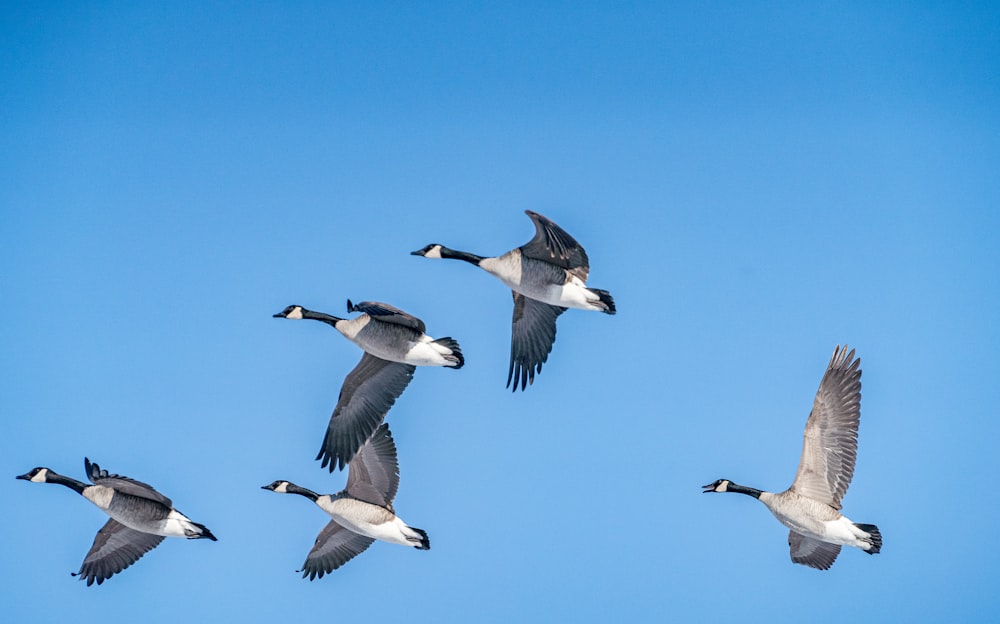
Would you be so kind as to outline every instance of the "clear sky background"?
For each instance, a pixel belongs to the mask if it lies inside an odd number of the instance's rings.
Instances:
[[[231,621],[409,621],[812,621],[996,621],[996,532],[1000,386],[1000,10],[995,3],[501,3],[376,3],[16,3],[0,7],[0,376],[2,622]],[[457,337],[468,359],[462,371],[421,368],[388,417],[400,452],[399,515],[431,535],[428,553],[380,542],[328,578],[309,583],[295,574],[327,517],[307,500],[264,492],[260,486],[280,477],[324,493],[342,489],[347,473],[328,474],[314,460],[342,381],[362,352],[325,325],[271,318],[289,303],[341,315],[347,299],[386,301],[424,319],[431,335]],[[844,510],[855,521],[879,524],[886,544],[878,557],[847,549],[826,573],[790,563],[784,527],[747,496],[702,496],[700,486],[720,478],[782,491],[795,475],[806,416],[835,344],[857,347],[864,372],[859,458]],[[432,241],[489,256],[525,243],[534,232],[525,208],[547,215],[583,243],[591,259],[590,285],[612,291],[620,311],[615,317],[572,310],[561,317],[554,352],[534,386],[518,395],[506,391],[511,295],[499,281],[468,265],[408,255]],[[82,480],[85,455],[107,469],[151,483],[219,537],[219,542],[170,540],[99,588],[71,579],[106,516],[72,491],[13,479],[40,464]]]

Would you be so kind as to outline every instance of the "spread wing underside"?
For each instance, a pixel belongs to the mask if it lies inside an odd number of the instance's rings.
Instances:
[[[838,345],[824,375],[814,401],[814,406],[805,426],[803,449],[799,468],[791,489],[802,495],[829,505],[835,509],[841,509],[841,501],[852,479],[856,461],[858,428],[860,419],[861,379],[860,359],[854,358],[854,350],[847,352],[846,345],[842,350]]]
[[[556,336],[556,319],[567,309],[541,302],[512,291],[514,303],[510,360],[507,387],[513,382],[512,390],[516,391],[519,385],[522,390],[532,383],[536,373],[540,373],[542,366],[552,349]]]
[[[358,365],[346,376],[337,404],[331,417],[322,447],[316,459],[331,471],[346,466],[382,422],[386,414],[411,381],[415,369],[413,365],[387,361],[365,353]]]
[[[829,569],[835,561],[841,550],[841,546],[837,544],[832,544],[802,535],[794,531],[790,531],[788,540],[792,562],[823,570]]]
[[[99,585],[105,580],[129,567],[146,553],[156,547],[165,537],[144,533],[127,527],[110,518],[107,523],[100,529],[79,571],[73,575],[87,581],[88,587],[95,582]]]

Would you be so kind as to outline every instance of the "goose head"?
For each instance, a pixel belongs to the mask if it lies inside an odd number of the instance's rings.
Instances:
[[[422,256],[428,258],[432,258],[439,259],[443,257],[441,252],[442,250],[442,245],[438,244],[430,244],[419,250],[411,252],[411,255]]]
[[[48,482],[50,474],[56,474],[48,468],[42,467],[36,467],[27,473],[17,476],[16,479],[26,480],[31,482],[40,483]]]
[[[289,481],[283,480],[276,480],[270,484],[261,487],[261,489],[269,490],[278,493],[288,493],[288,487],[292,485]]]
[[[272,318],[284,318],[292,320],[299,320],[303,319],[303,313],[305,310],[302,306],[296,305],[289,305],[281,312],[274,314]]]
[[[703,486],[703,493],[717,492],[719,493],[728,491],[731,481],[727,479],[719,479],[710,484]]]

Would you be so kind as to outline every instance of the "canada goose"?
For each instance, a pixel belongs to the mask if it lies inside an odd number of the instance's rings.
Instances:
[[[396,448],[387,423],[383,423],[354,456],[349,465],[347,487],[339,493],[321,495],[285,480],[277,480],[261,488],[276,492],[298,494],[310,499],[333,518],[319,534],[300,572],[311,580],[337,569],[368,548],[375,539],[425,550],[431,548],[425,531],[406,525],[394,512],[392,503],[398,489],[399,477]]]
[[[203,525],[192,521],[174,508],[171,500],[149,485],[120,475],[110,474],[85,457],[85,470],[92,485],[88,485],[44,467],[38,467],[15,478],[37,483],[54,483],[66,486],[85,497],[111,517],[100,530],[79,571],[73,575],[86,580],[88,587],[95,582],[99,585],[105,580],[127,568],[160,543],[164,537],[206,538],[216,542],[216,537]]]
[[[792,562],[823,570],[829,569],[839,554],[842,545],[857,547],[870,554],[880,553],[882,537],[877,525],[854,523],[840,513],[841,501],[851,481],[855,467],[858,428],[860,416],[861,378],[860,359],[855,359],[853,349],[848,354],[846,346],[836,348],[819,387],[811,413],[806,423],[801,461],[793,484],[784,492],[772,493],[736,484],[727,479],[720,479],[703,487],[705,492],[735,492],[752,496],[764,503],[780,522],[791,529],[788,540]]]
[[[556,334],[556,318],[568,308],[591,310],[612,314],[616,313],[615,302],[608,291],[586,287],[589,270],[589,261],[586,253],[577,241],[556,224],[540,214],[526,210],[536,228],[536,233],[529,242],[498,257],[484,257],[434,244],[430,244],[410,254],[431,258],[459,259],[475,265],[495,276],[512,289],[514,302],[511,349],[507,386],[516,391],[519,383],[522,390],[533,381],[535,374],[540,372],[552,349]]]
[[[347,300],[348,312],[362,312],[360,317],[345,319],[310,310],[298,305],[291,305],[273,316],[277,318],[317,320],[328,324],[364,350],[362,360],[347,376],[343,384],[321,448],[316,458],[332,472],[338,467],[343,469],[382,421],[389,410],[411,381],[416,366],[443,366],[458,369],[465,363],[458,342],[449,337],[434,339],[427,335],[423,321],[388,304],[373,302],[354,304]]]

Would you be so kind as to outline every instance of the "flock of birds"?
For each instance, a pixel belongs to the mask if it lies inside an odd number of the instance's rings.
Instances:
[[[350,320],[292,305],[273,316],[294,320],[309,319],[325,322],[364,350],[361,360],[346,377],[316,460],[331,472],[348,467],[347,487],[335,494],[320,494],[285,480],[276,480],[262,489],[307,497],[332,518],[321,530],[299,573],[311,580],[332,572],[380,540],[424,550],[431,546],[426,531],[408,525],[396,515],[393,505],[399,483],[398,452],[384,417],[410,382],[417,366],[462,367],[465,361],[458,342],[449,337],[435,339],[426,334],[425,322],[390,305],[376,302],[348,303],[348,311],[361,313]],[[791,561],[822,570],[829,569],[845,544],[875,555],[881,550],[882,537],[876,525],[855,523],[840,513],[842,499],[854,474],[860,413],[861,364],[854,351],[837,346],[827,367],[806,424],[801,462],[792,486],[780,493],[767,492],[720,479],[704,487],[704,492],[735,492],[750,495],[762,502],[789,531]],[[586,286],[589,270],[588,255],[575,239],[546,217],[526,210],[537,231],[527,244],[495,257],[485,257],[432,244],[411,253],[428,258],[458,259],[476,265],[501,280],[512,290],[514,305],[507,386],[524,391],[545,364],[555,341],[557,317],[569,308],[616,314],[615,302],[607,291]],[[84,458],[89,485],[40,466],[16,479],[63,485],[79,493],[109,515],[75,577],[98,584],[129,567],[166,537],[217,540],[209,529],[183,515],[168,498],[146,483],[108,472]]]

